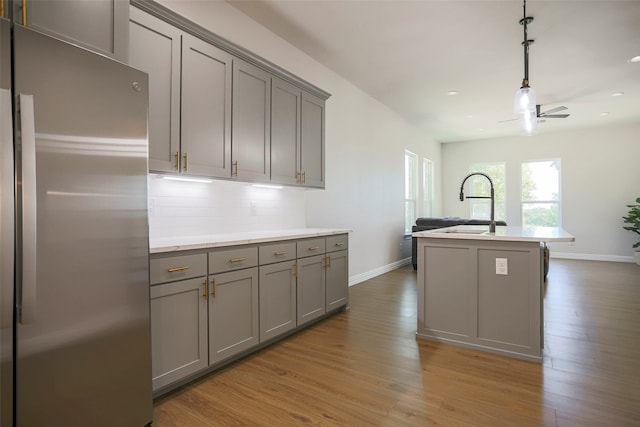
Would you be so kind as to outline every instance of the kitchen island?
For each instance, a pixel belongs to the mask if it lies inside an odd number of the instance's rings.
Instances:
[[[550,242],[573,242],[575,238],[561,228],[497,226],[495,233],[490,233],[487,226],[467,226],[463,225],[413,233],[418,239],[418,279],[417,284],[418,308],[417,337],[479,349],[540,363],[542,359],[543,337],[543,244]]]

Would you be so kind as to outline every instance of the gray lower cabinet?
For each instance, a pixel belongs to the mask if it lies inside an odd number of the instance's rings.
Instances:
[[[212,45],[188,34],[170,24],[132,6],[130,12],[129,65],[149,73],[149,171],[160,172],[185,173],[194,175],[229,178],[231,171],[231,98],[232,56]]]
[[[296,308],[297,304],[297,290],[295,273],[296,261],[286,261],[259,267],[260,342],[267,341],[293,329],[297,326]]]
[[[348,301],[348,234],[281,241],[257,245],[253,244],[166,254],[152,254],[150,261],[153,391],[161,394],[198,372],[209,372],[259,347],[261,343],[268,343],[346,305]]]
[[[535,242],[418,238],[418,257],[419,263],[417,293],[418,297],[418,337],[447,342],[538,362],[542,361],[542,324],[541,313],[542,309],[543,269],[540,244]],[[499,258],[508,264],[508,275],[497,272],[496,263]]]
[[[317,255],[305,258],[298,259],[297,290],[297,322],[299,326],[318,318],[325,314],[325,279],[326,275],[325,268],[325,264],[326,260],[324,255]]]
[[[151,299],[150,304],[152,352],[152,382],[154,391],[190,375],[208,366],[207,307],[207,301],[204,296],[205,290],[206,276],[174,282],[152,286],[150,290]]]
[[[347,305],[348,299],[348,250],[342,250],[340,251],[327,253],[326,268],[326,293],[325,310],[328,312],[340,307]]]
[[[25,2],[13,1],[14,7],[13,11],[14,21],[58,38],[69,41],[126,63],[128,58],[128,43],[129,33],[128,29],[129,7],[129,0],[102,0],[80,1],[58,0],[28,0]],[[26,4],[26,11],[22,9],[22,4]],[[3,1],[3,3],[11,4],[11,2]]]
[[[209,276],[210,287],[209,310],[209,345],[210,365],[215,364],[259,344],[259,311],[258,298],[259,294],[258,281],[258,267],[251,268],[213,275]]]
[[[263,70],[239,59],[233,59],[233,90],[232,141],[233,177],[244,180],[265,182],[270,180],[270,135],[271,75]]]

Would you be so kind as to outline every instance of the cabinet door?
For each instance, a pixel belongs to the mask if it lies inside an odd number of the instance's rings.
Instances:
[[[325,161],[324,144],[325,112],[325,103],[319,98],[303,92],[302,96],[301,123],[301,168],[303,175],[303,184],[314,187],[324,188],[325,184],[324,165]]]
[[[270,181],[270,91],[271,78],[270,74],[256,67],[238,59],[234,59],[233,76],[232,159],[238,165],[234,167],[233,176],[243,180]]]
[[[214,364],[259,344],[258,267],[210,276],[212,289],[209,301],[209,342],[210,364]]]
[[[296,314],[296,291],[295,262],[289,261],[259,267],[260,335],[260,342],[266,341],[295,328],[297,323]]]
[[[181,32],[175,27],[133,7],[130,10],[130,55],[129,64],[133,67],[148,73],[149,77],[149,170],[161,172],[179,172],[180,140],[180,98]]]
[[[312,256],[314,257],[303,258],[298,260],[297,301],[297,320],[298,326],[302,325],[325,314],[325,255]]]
[[[182,115],[181,138],[182,172],[195,175],[231,177],[231,100],[232,56],[212,45],[185,33],[182,48]]]
[[[179,380],[208,366],[207,327],[207,302],[204,294],[206,283],[206,277],[202,277],[167,284],[152,286],[150,291],[152,356],[152,367],[153,389],[155,390]]]
[[[63,39],[124,62],[128,60],[129,8],[129,0],[102,0],[80,1],[58,0],[26,0],[26,25],[32,28],[58,38]],[[21,1],[15,1],[14,17],[16,22],[22,23],[22,5]]]
[[[346,306],[348,299],[348,250],[327,253],[326,282],[326,311],[328,312],[342,306]]]
[[[300,168],[300,126],[301,90],[281,80],[274,77],[272,81],[271,110],[271,181],[286,184],[296,184],[301,183]]]

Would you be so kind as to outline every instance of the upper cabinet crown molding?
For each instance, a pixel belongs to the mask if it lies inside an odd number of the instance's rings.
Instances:
[[[182,30],[215,45],[236,57],[241,59],[267,71],[274,75],[299,87],[305,91],[323,100],[329,99],[331,94],[308,82],[298,77],[279,66],[228,40],[215,34],[204,27],[200,26],[162,5],[151,0],[131,0],[130,4],[163,20],[168,22]]]

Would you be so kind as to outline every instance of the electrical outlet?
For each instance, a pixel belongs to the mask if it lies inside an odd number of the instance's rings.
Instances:
[[[155,199],[150,198],[149,200],[148,198],[148,216],[155,216]]]
[[[496,258],[496,274],[499,275],[508,275],[508,259],[504,258]]]
[[[255,201],[251,201],[250,204],[250,216],[257,216],[257,205]]]

